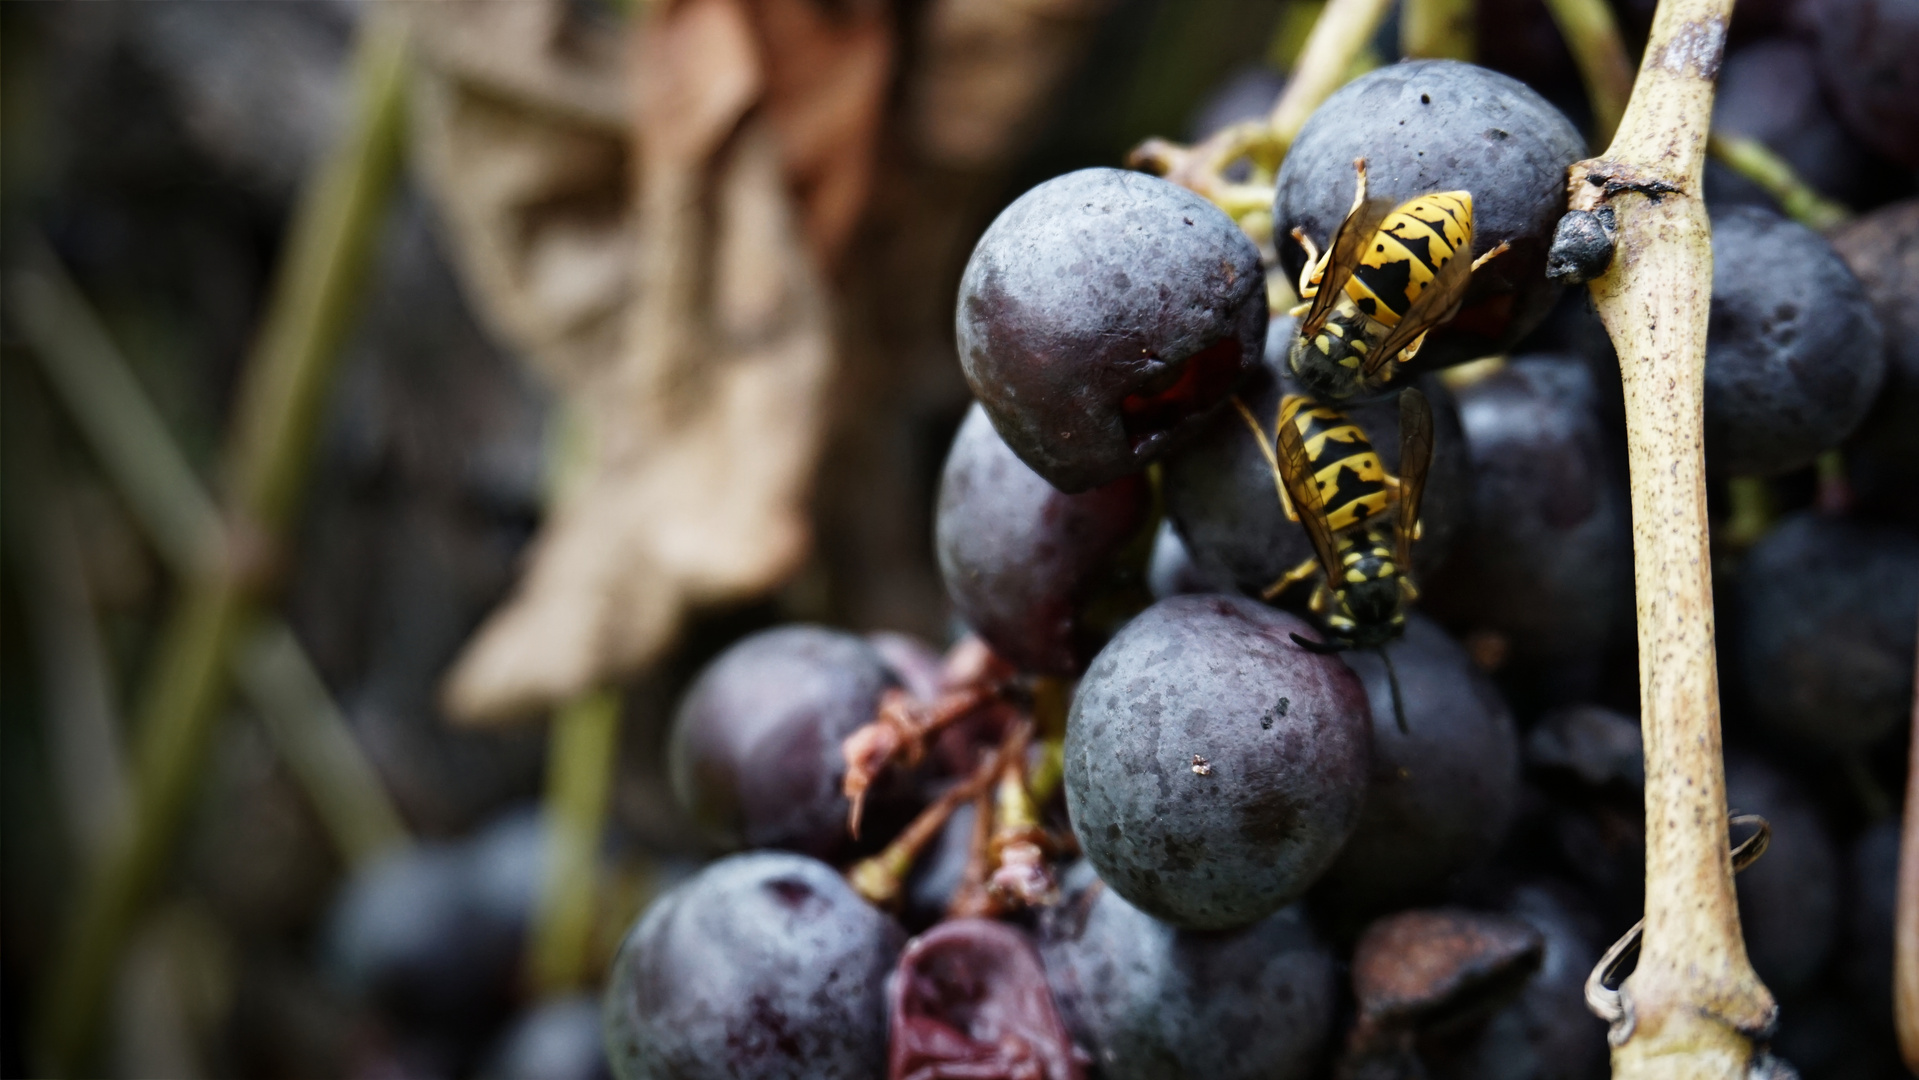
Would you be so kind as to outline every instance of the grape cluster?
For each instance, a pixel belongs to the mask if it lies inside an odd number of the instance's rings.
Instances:
[[[942,476],[932,532],[958,635],[944,654],[912,638],[791,625],[742,639],[709,663],[681,702],[668,752],[677,798],[725,855],[655,901],[620,949],[603,1009],[610,1060],[625,1080],[790,1077],[1023,1080],[1368,1076],[1598,1078],[1607,1066],[1604,1026],[1586,1010],[1585,976],[1642,909],[1644,822],[1629,503],[1617,360],[1585,299],[1547,276],[1569,165],[1587,153],[1575,126],[1532,86],[1471,64],[1417,61],[1355,78],[1305,124],[1273,182],[1271,249],[1193,190],[1143,173],[1088,168],[1041,183],[1011,203],[981,236],[958,289],[956,339],[975,403],[956,431]],[[1716,167],[1710,180],[1715,259],[1706,402],[1732,807],[1771,822],[1772,851],[1738,882],[1753,963],[1787,1007],[1778,1047],[1817,1076],[1875,1067],[1885,1043],[1892,855],[1875,794],[1891,789],[1919,627],[1919,518],[1895,496],[1919,408],[1917,203],[1882,211],[1832,240],[1775,214],[1758,190]],[[1395,635],[1365,650],[1331,632],[1326,601],[1356,562],[1327,576],[1275,430],[1284,402],[1314,396],[1287,361],[1301,324],[1280,283],[1300,280],[1303,235],[1323,245],[1350,208],[1358,156],[1376,196],[1470,191],[1475,256],[1503,245],[1399,381],[1429,403],[1432,446]],[[1775,40],[1790,19],[1754,16],[1728,68],[1722,125],[1766,141],[1835,197],[1870,198],[1841,165],[1899,151],[1905,105],[1832,62],[1833,43],[1891,0],[1823,0],[1848,9],[1813,40]],[[1357,482],[1407,496],[1420,419],[1389,396],[1337,404],[1377,453],[1317,479],[1321,500]],[[1271,101],[1274,80],[1237,77],[1202,123],[1215,126]],[[1335,560],[1361,553],[1365,515],[1333,536]],[[1870,60],[1902,79],[1912,65],[1875,42]]]

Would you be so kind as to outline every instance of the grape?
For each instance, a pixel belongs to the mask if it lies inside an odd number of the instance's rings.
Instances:
[[[1151,491],[1143,476],[1128,476],[1078,494],[1063,494],[1020,461],[995,432],[983,409],[975,404],[960,427],[944,468],[935,519],[936,545],[942,577],[959,616],[993,649],[1022,669],[1047,675],[1072,676],[1080,673],[1113,628],[1101,609],[1115,601],[1126,616],[1147,600],[1137,567],[1119,566],[1121,550],[1143,530],[1151,512]],[[1129,591],[1137,598],[1128,603],[1115,595]]]
[[[1911,519],[1916,509],[1909,494],[1919,485],[1919,298],[1919,221],[1919,199],[1908,199],[1859,218],[1832,235],[1832,245],[1862,283],[1884,331],[1887,363],[1885,384],[1879,398],[1847,450],[1850,475],[1862,502],[1876,512]]]
[[[1822,451],[1837,445],[1860,424],[1884,381],[1884,338],[1863,287],[1821,237],[1803,226],[1757,208],[1737,207],[1714,214],[1712,240],[1714,273],[1706,368],[1705,421],[1708,468],[1717,475],[1770,475],[1809,464]]]
[[[1465,651],[1428,618],[1414,615],[1402,640],[1388,647],[1400,684],[1406,723],[1403,733],[1396,720],[1391,687],[1382,658],[1368,650],[1348,653],[1345,660],[1363,680],[1372,714],[1372,778],[1359,823],[1317,888],[1318,895],[1343,910],[1379,910],[1425,897],[1441,889],[1452,875],[1489,858],[1504,839],[1516,810],[1519,783],[1519,749],[1512,718],[1496,687],[1473,667]]]
[[[1212,580],[1200,571],[1170,518],[1163,518],[1158,526],[1148,567],[1147,580],[1149,590],[1156,601],[1178,595],[1231,591],[1231,585]]]
[[[878,654],[895,681],[918,699],[929,701],[937,697],[943,688],[944,676],[944,660],[936,649],[913,635],[897,632],[881,631],[867,634],[866,639]]]
[[[1095,660],[1076,692],[1066,733],[1064,774],[1067,803],[1083,851],[1107,885],[1145,912],[1183,928],[1222,929],[1254,923],[1295,899],[1325,870],[1356,823],[1367,782],[1370,747],[1364,689],[1339,659],[1301,649],[1288,635],[1312,633],[1306,623],[1245,598],[1186,595],[1157,603],[1124,627]]]
[[[611,1080],[612,1075],[601,1036],[600,1006],[592,998],[577,996],[548,1001],[525,1014],[506,1033],[481,1076],[483,1080]]]
[[[1022,460],[1061,491],[1080,492],[1133,473],[1189,437],[1258,359],[1268,316],[1257,247],[1224,212],[1188,190],[1148,175],[1103,168],[1082,170],[1049,180],[1024,194],[999,215],[976,245],[961,282],[957,316],[958,349],[968,382],[1002,437]]]
[[[1908,0],[1813,0],[1808,6],[1823,84],[1838,114],[1852,134],[1879,152],[1910,168],[1919,168],[1919,7]]]
[[[1529,923],[1512,916],[1450,908],[1405,911],[1374,921],[1356,943],[1352,960],[1352,982],[1359,1013],[1337,1073],[1343,1077],[1419,1077],[1427,1073],[1415,1056],[1415,1037],[1441,1033],[1495,1013],[1517,997],[1543,959],[1545,937]]]
[[[1301,247],[1287,238],[1294,227],[1302,228],[1322,249],[1352,206],[1355,158],[1368,160],[1369,194],[1403,200],[1432,191],[1465,189],[1474,196],[1474,253],[1482,254],[1507,241],[1513,247],[1477,271],[1459,316],[1431,334],[1417,358],[1421,370],[1507,350],[1543,318],[1558,296],[1559,286],[1544,277],[1547,252],[1566,201],[1567,167],[1585,156],[1583,140],[1567,119],[1526,85],[1487,69],[1451,61],[1414,61],[1384,67],[1357,78],[1328,98],[1306,123],[1288,153],[1278,179],[1273,221],[1281,265],[1294,281],[1305,259]]]
[[[905,938],[895,923],[862,900],[831,867],[800,854],[762,852],[726,857],[655,901],[631,931],[614,962],[603,1004],[608,1054],[620,1080],[871,1080],[883,1071],[887,1045],[884,985]]]
[[[1525,745],[1527,764],[1534,768],[1567,770],[1587,785],[1596,786],[1617,782],[1643,789],[1644,779],[1643,742],[1637,721],[1596,705],[1577,705],[1556,709],[1540,717],[1528,734]]]
[[[1782,521],[1749,552],[1738,578],[1735,671],[1757,717],[1774,730],[1829,746],[1861,746],[1904,724],[1911,708],[1915,638],[1919,631],[1919,541],[1900,531],[1801,512]]]
[[[1852,1002],[1874,1026],[1888,1033],[1892,1030],[1893,970],[1896,898],[1901,836],[1900,821],[1889,817],[1871,827],[1853,843],[1850,853],[1843,977]]]
[[[1459,542],[1459,556],[1427,584],[1423,607],[1457,634],[1490,630],[1505,639],[1515,663],[1590,663],[1631,614],[1631,554],[1624,473],[1595,416],[1597,394],[1590,368],[1583,361],[1558,357],[1528,357],[1512,360],[1503,369],[1460,390],[1459,409],[1474,474],[1473,523]]]
[[[1199,582],[1231,582],[1239,590],[1256,595],[1314,553],[1304,527],[1287,519],[1278,497],[1271,467],[1237,410],[1223,411],[1189,447],[1172,456],[1165,464],[1163,486],[1166,509],[1187,545]],[[1432,407],[1435,434],[1434,455],[1422,509],[1423,535],[1413,546],[1415,580],[1441,566],[1470,514],[1472,480],[1467,459],[1467,447],[1449,391],[1434,377],[1416,381]],[[1393,399],[1341,407],[1367,434],[1387,471],[1397,473],[1400,462],[1398,407]],[[1274,377],[1282,358],[1249,379],[1239,394],[1260,424],[1269,447],[1282,392],[1299,393],[1296,383]],[[1303,605],[1312,591],[1303,585],[1281,599]]]
[[[1766,854],[1736,877],[1741,923],[1750,959],[1761,979],[1776,992],[1787,996],[1807,986],[1825,964],[1836,938],[1839,916],[1839,868],[1837,855],[1814,806],[1797,782],[1753,756],[1733,751],[1726,756],[1727,803],[1733,812],[1761,814],[1771,825],[1771,838]]]
[[[1851,202],[1861,196],[1861,181],[1869,161],[1863,148],[1841,128],[1820,94],[1813,47],[1800,41],[1765,40],[1730,52],[1722,66],[1713,112],[1713,130],[1757,138],[1790,164],[1804,181],[1827,197]],[[1706,175],[1706,199],[1715,212],[1742,204],[1777,210],[1778,206],[1763,190],[1718,162],[1708,160]]]
[[[1605,1024],[1591,1013],[1585,1001],[1584,985],[1601,952],[1595,945],[1591,916],[1581,909],[1572,890],[1555,882],[1534,882],[1515,888],[1505,910],[1536,929],[1543,943],[1539,966],[1520,992],[1518,999],[1492,1015],[1432,1070],[1435,1080],[1600,1080],[1608,1075],[1609,1055]]]
[[[846,842],[849,805],[841,792],[842,740],[874,719],[880,695],[894,680],[875,647],[855,635],[819,627],[797,625],[759,632],[735,644],[703,669],[678,708],[668,748],[670,774],[677,799],[714,841],[731,847],[782,847],[823,856],[838,852]]]
[[[329,964],[347,989],[403,1028],[418,1028],[464,1041],[504,1016],[511,1001],[530,912],[544,874],[544,833],[538,816],[518,812],[503,817],[466,843],[425,843],[386,856],[353,875],[334,904],[327,933]]]
[[[1048,987],[1039,958],[1023,933],[1003,923],[971,918],[946,921],[907,945],[890,986],[891,1035],[888,1080],[942,1080],[949,1077],[1003,1077],[1012,1080],[1081,1080],[1084,1072]]]
[[[1289,1080],[1310,1075],[1330,1034],[1337,990],[1333,960],[1316,938],[1300,906],[1288,907],[1244,929],[1223,933],[1183,932],[1140,911],[1102,883],[1082,861],[1065,876],[1066,900],[1042,923],[1041,948],[1052,989],[1075,1036],[1091,1050],[1105,1080]]]

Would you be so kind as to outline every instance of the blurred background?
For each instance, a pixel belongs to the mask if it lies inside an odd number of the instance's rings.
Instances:
[[[276,3],[1,4],[0,415],[5,461],[0,607],[0,1072],[34,1075],[50,1054],[87,1076],[586,1076],[599,1067],[593,991],[620,933],[648,898],[703,857],[664,785],[659,752],[676,694],[704,660],[749,631],[793,619],[951,640],[929,533],[938,468],[969,399],[952,346],[952,296],[973,241],[1001,206],[1034,182],[1080,166],[1117,164],[1148,135],[1189,139],[1269,108],[1320,5],[1309,0],[686,0],[643,33],[639,0],[421,4],[285,0]],[[1589,116],[1570,57],[1537,0],[1479,0],[1479,61],[1525,79],[1583,126]],[[1848,141],[1853,166],[1826,193],[1863,207],[1912,191],[1912,176]],[[1784,5],[1742,0],[1734,43],[1781,32]],[[1618,14],[1636,57],[1651,0],[1622,0]],[[1631,710],[1630,655],[1594,697]],[[1370,61],[1399,55],[1390,18]]]

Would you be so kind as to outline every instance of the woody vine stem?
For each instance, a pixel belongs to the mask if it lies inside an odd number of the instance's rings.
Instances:
[[[1620,990],[1623,1013],[1612,1032],[1615,1079],[1746,1078],[1775,1022],[1777,1005],[1752,969],[1742,940],[1727,846],[1728,825],[1717,692],[1703,446],[1704,366],[1712,271],[1709,229],[1701,189],[1714,89],[1732,0],[1660,0],[1643,60],[1614,140],[1602,156],[1573,165],[1568,178],[1572,210],[1611,209],[1616,225],[1615,254],[1609,270],[1589,285],[1619,358],[1626,403],[1646,782],[1646,898],[1644,943],[1637,968]]]

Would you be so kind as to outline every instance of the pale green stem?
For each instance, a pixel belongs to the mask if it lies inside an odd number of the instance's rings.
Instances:
[[[233,471],[229,518],[268,545],[289,523],[312,456],[314,431],[336,355],[351,323],[352,304],[364,288],[373,247],[398,177],[404,124],[405,46],[402,34],[386,17],[369,12],[353,60],[354,105],[347,128],[300,199],[256,348],[244,372],[228,461]],[[49,964],[52,978],[36,1030],[43,1074],[71,1075],[85,1069],[104,997],[133,922],[168,863],[197,786],[229,684],[230,648],[252,621],[254,584],[229,549],[219,563],[188,582],[164,629],[152,662],[153,680],[140,701],[132,827],[114,847],[100,873],[85,885],[63,942]]]
[[[598,892],[598,849],[609,802],[617,755],[620,702],[617,692],[601,689],[570,702],[553,717],[549,735],[544,824],[549,833],[545,879],[529,943],[533,983],[544,996],[561,996],[578,990],[592,957],[588,957]]]
[[[1312,113],[1350,77],[1354,62],[1362,55],[1390,7],[1391,0],[1330,0],[1309,36],[1282,95],[1270,114],[1270,123],[1281,157]]]
[[[1787,161],[1756,138],[1716,131],[1710,137],[1708,148],[1712,157],[1759,187],[1778,202],[1786,214],[1810,228],[1822,231],[1834,228],[1850,219],[1852,215],[1846,207],[1821,195],[1801,178]]]
[[[217,567],[223,538],[220,514],[103,324],[46,245],[29,238],[27,268],[10,276],[7,295],[25,341],[82,435],[172,573],[189,580]],[[358,862],[407,839],[401,818],[307,656],[283,621],[262,613],[257,642],[270,647],[243,653],[240,685],[280,755],[313,802],[334,843],[349,861]]]
[[[1546,0],[1547,6],[1579,69],[1593,116],[1593,145],[1600,146],[1610,142],[1624,113],[1634,80],[1633,66],[1628,58],[1612,11],[1605,0]]]
[[[1400,31],[1401,51],[1407,59],[1449,59],[1470,62],[1476,58],[1474,3],[1470,0],[1402,0]]]

